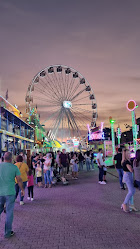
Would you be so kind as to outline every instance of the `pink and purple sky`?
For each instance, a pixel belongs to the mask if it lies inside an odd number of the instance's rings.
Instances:
[[[106,126],[109,126],[109,116],[112,116],[116,121],[116,127],[119,123],[123,131],[125,128],[124,123],[131,124],[131,115],[126,109],[126,102],[130,99],[135,99],[138,105],[140,106],[140,30],[140,0],[123,0],[119,1],[107,0],[73,0],[69,1],[65,0],[36,0],[32,1],[6,0],[0,0],[0,73],[1,95],[5,95],[7,88],[9,89],[9,102],[22,107],[25,105],[25,97],[28,86],[33,77],[42,69],[49,65],[58,64],[67,65],[76,69],[88,80],[94,91],[96,97],[98,108],[98,119],[97,124],[104,120]],[[140,108],[136,110],[137,117],[140,117]]]

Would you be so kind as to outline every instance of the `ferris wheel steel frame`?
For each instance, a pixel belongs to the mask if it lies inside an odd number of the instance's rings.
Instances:
[[[37,105],[40,100],[46,107],[50,109],[51,114],[46,116],[45,120],[43,122],[44,125],[52,119],[52,123],[49,129],[55,138],[61,125],[61,131],[65,130],[69,130],[69,137],[72,137],[72,130],[75,136],[81,137],[81,130],[87,129],[87,123],[91,122],[91,127],[95,127],[97,116],[97,106],[95,96],[92,88],[89,83],[81,73],[74,69],[70,67],[62,65],[51,65],[43,69],[36,74],[33,79],[30,83],[27,91],[25,99],[26,103],[26,112],[29,113],[34,105]],[[36,91],[36,95],[34,95],[34,91]],[[88,98],[88,101],[85,100]],[[64,106],[68,105],[69,107]],[[80,88],[78,92],[79,86]]]

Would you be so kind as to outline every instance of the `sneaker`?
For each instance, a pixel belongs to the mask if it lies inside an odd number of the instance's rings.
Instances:
[[[107,182],[103,181],[99,184],[105,185],[106,183]]]
[[[101,184],[101,181],[98,181],[99,184]]]
[[[6,235],[3,237],[8,238],[12,237],[15,233],[14,231],[13,231],[12,230],[10,235]]]
[[[32,201],[35,199],[31,198],[31,202]]]
[[[24,205],[24,202],[22,201],[20,201],[20,205]]]
[[[68,181],[66,181],[62,183],[64,184],[62,185],[68,185]]]
[[[30,197],[27,197],[27,200],[30,200]]]

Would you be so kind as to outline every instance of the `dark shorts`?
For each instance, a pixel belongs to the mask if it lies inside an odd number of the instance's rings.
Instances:
[[[37,177],[37,183],[42,182],[42,177]]]
[[[106,171],[104,171],[104,175],[106,175]]]
[[[67,167],[67,163],[62,163],[62,165],[65,169]]]

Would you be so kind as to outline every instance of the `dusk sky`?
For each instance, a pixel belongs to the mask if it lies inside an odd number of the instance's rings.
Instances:
[[[123,131],[125,123],[131,124],[131,115],[126,109],[126,102],[130,99],[134,99],[140,107],[140,10],[140,0],[78,0],[26,0],[22,1],[16,0],[0,0],[0,73],[1,95],[5,96],[6,89],[9,88],[9,102],[21,106],[25,105],[25,97],[28,86],[33,77],[42,69],[50,65],[60,64],[72,67],[79,71],[88,81],[92,87],[97,101],[98,109],[98,119],[97,124],[104,120],[106,126],[109,126],[109,116],[112,116],[116,121],[116,127],[119,123]],[[136,110],[137,117],[140,117],[140,108]]]

